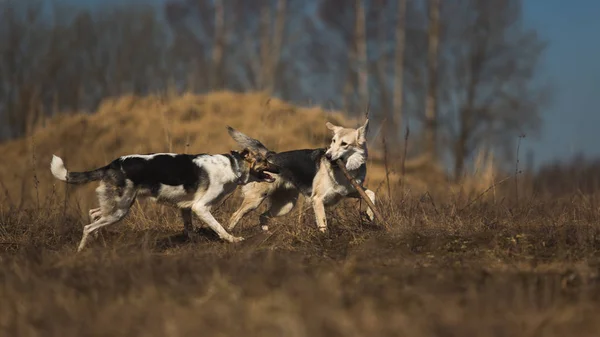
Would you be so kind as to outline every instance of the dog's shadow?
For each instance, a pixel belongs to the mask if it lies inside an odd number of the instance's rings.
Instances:
[[[167,235],[156,235],[153,240],[153,250],[161,252],[171,249],[177,248],[181,248],[189,246],[216,243],[229,244],[219,238],[217,234],[208,227],[203,227],[201,228],[196,228],[194,232],[191,236],[186,235],[183,231],[178,233]],[[243,232],[247,235],[245,240],[242,243],[243,246],[254,246],[263,242],[267,238],[271,236],[271,233],[266,233],[258,229],[256,232],[250,231]]]
[[[215,242],[221,241],[217,234],[209,228],[201,227],[203,228],[196,228],[192,235],[188,235],[183,232],[178,233],[165,236],[157,236],[154,242],[155,249],[161,251],[174,248],[183,247],[188,245]]]

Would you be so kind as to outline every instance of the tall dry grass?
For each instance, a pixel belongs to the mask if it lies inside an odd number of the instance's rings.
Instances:
[[[124,222],[103,230],[79,256],[74,254],[85,220],[76,204],[70,203],[65,207],[61,199],[42,195],[41,206],[32,210],[3,203],[0,216],[0,336],[70,336],[93,335],[130,336],[242,335],[255,336],[562,336],[566,335],[595,336],[600,326],[596,318],[600,305],[600,284],[598,250],[600,246],[599,207],[582,203],[525,201],[517,207],[481,202],[459,211],[455,204],[408,197],[401,203],[385,199],[379,204],[391,231],[366,223],[352,202],[329,211],[330,233],[322,234],[315,229],[313,212],[295,213],[277,220],[267,235],[258,229],[257,213],[250,216],[241,225],[238,233],[248,239],[238,245],[218,242],[211,232],[202,228],[193,242],[182,236],[182,224],[175,210],[141,202]],[[218,221],[225,221],[240,200],[229,199],[216,213]]]

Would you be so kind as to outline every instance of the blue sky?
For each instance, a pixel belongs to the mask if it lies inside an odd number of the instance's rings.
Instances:
[[[590,156],[600,156],[600,0],[524,0],[524,17],[526,24],[536,28],[541,35],[549,42],[540,71],[541,77],[551,80],[553,88],[553,98],[543,115],[544,123],[539,139],[526,138],[526,147],[533,149],[536,163],[543,162],[557,158],[567,158],[580,152]]]

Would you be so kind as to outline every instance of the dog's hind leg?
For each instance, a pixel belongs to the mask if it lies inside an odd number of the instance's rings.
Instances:
[[[93,233],[98,229],[102,227],[116,223],[124,217],[126,213],[124,214],[118,211],[113,214],[106,216],[103,215],[100,219],[84,227],[83,234],[82,238],[78,247],[77,252],[80,252],[84,248],[87,241],[89,235]]]
[[[83,231],[83,235],[77,250],[78,253],[84,248],[89,235],[94,232],[99,228],[113,224],[123,219],[127,214],[136,196],[136,190],[132,185],[125,187],[121,196],[120,197],[112,187],[108,187],[104,184],[101,184],[97,191],[102,211],[102,215],[99,219],[84,227]]]
[[[375,193],[372,191],[368,189],[365,189],[365,193],[369,198],[373,204],[374,206],[375,204]],[[367,216],[368,216],[370,221],[374,221],[375,219],[374,213],[373,212],[370,207],[367,207]]]
[[[366,189],[365,189],[365,193],[369,198],[373,204],[374,206],[376,202],[376,200],[375,194],[372,190]],[[374,221],[375,217],[373,212],[370,207],[367,206],[367,215],[370,221]],[[360,194],[356,191],[355,191],[347,196],[358,199],[362,199],[361,198]]]
[[[285,215],[292,211],[297,201],[300,193],[296,190],[284,190],[273,194],[269,199],[269,206],[266,212],[262,213],[259,219],[262,230],[267,231],[269,230],[269,225],[270,221],[273,217],[277,217]]]
[[[90,209],[89,214],[89,215],[91,222],[94,222],[98,220],[102,217],[102,210],[99,206],[98,208]],[[98,233],[97,231],[92,234],[93,235],[95,239],[96,238],[98,237]]]
[[[193,234],[194,230],[194,228],[192,220],[192,212],[191,208],[185,208],[181,209],[181,216],[183,221],[184,227],[184,234],[189,238],[191,238]]]
[[[101,217],[102,213],[102,211],[100,207],[96,208],[94,208],[89,210],[89,216],[91,221],[93,222],[97,220]]]

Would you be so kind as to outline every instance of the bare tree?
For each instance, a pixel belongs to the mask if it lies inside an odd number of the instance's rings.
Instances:
[[[164,89],[168,83],[197,92],[225,88],[242,91],[259,88],[301,104],[310,101],[330,107],[357,111],[366,108],[370,93],[378,97],[371,101],[374,120],[386,120],[383,131],[392,144],[398,122],[406,124],[409,119],[417,119],[422,125],[425,152],[434,157],[450,154],[455,158],[455,174],[459,177],[474,150],[483,146],[494,148],[510,143],[517,133],[533,130],[539,122],[538,103],[544,92],[533,87],[534,68],[543,46],[534,31],[524,29],[520,23],[520,0],[456,0],[450,1],[428,0],[428,7],[419,2],[380,0],[319,0],[311,7],[301,0],[261,0],[261,6],[245,0],[168,0],[165,4],[166,27],[152,9],[135,6],[104,7],[102,11],[71,13],[62,18],[40,19],[39,6],[10,7],[17,1],[0,2],[0,127],[12,137],[20,136],[50,111],[92,109],[105,97],[130,93],[142,94]],[[30,5],[39,0],[27,0]]]
[[[173,40],[171,46],[171,51],[177,60],[179,70],[175,76],[175,83],[185,81],[188,90],[197,91],[204,91],[210,89],[210,77],[207,78],[206,74],[211,74],[210,70],[211,64],[209,51],[211,51],[211,40],[207,37],[214,37],[214,25],[211,25],[214,11],[211,4],[206,0],[172,0],[165,3],[164,11],[167,24],[173,36]],[[190,22],[190,18],[195,18],[194,22]]]
[[[287,0],[277,0],[275,22],[274,22],[272,46],[270,64],[271,62],[270,74],[269,72],[270,78],[269,85],[267,89],[269,93],[272,93],[277,80],[281,60],[281,56],[285,29],[287,5]]]
[[[385,0],[377,0],[367,15],[367,20],[372,20],[378,23],[375,31],[377,48],[372,48],[372,54],[377,53],[371,62],[370,71],[373,74],[372,79],[373,94],[379,92],[379,109],[382,113],[385,119],[385,124],[382,129],[383,135],[383,139],[387,142],[391,141],[392,136],[395,132],[395,120],[392,105],[392,88],[389,84],[389,77],[388,70],[390,67],[391,54],[388,52],[389,48],[388,31],[389,17],[384,9],[389,2]]]
[[[376,0],[370,11],[375,13],[374,18],[368,17],[368,21],[378,21],[376,34],[377,42],[377,53],[372,62],[374,66],[374,92],[379,92],[378,110],[383,112],[385,121],[382,127],[383,137],[387,143],[396,144],[399,133],[398,122],[402,120],[403,116],[404,57],[405,43],[405,22],[406,0],[396,1],[397,7],[397,18],[389,14],[392,8],[388,7],[393,2],[384,0]],[[395,23],[395,30],[394,35],[389,34],[390,29]],[[394,42],[394,49],[390,47]],[[388,71],[393,69],[393,72]]]
[[[6,129],[0,131],[10,138],[24,136],[30,129],[42,116],[44,112],[43,100],[44,92],[44,86],[48,79],[48,75],[53,74],[61,58],[57,55],[61,50],[53,48],[57,32],[46,25],[41,17],[40,2],[34,1],[18,4],[9,1],[4,3],[0,2],[0,117]]]
[[[259,89],[264,90],[268,87],[270,65],[271,47],[271,9],[270,0],[262,0],[260,15],[260,65],[261,69],[258,73],[258,85]]]
[[[326,52],[330,55],[321,58],[321,62],[325,61],[327,66],[340,69],[339,78],[339,88],[342,93],[344,109],[348,111],[365,109],[369,100],[369,68],[376,68],[369,63],[368,44],[369,38],[366,33],[373,25],[369,26],[365,16],[370,12],[367,6],[371,1],[355,0],[350,6],[348,1],[340,0],[322,0],[319,4],[319,17],[325,25],[329,34],[333,33],[330,39],[334,39],[341,43],[337,50],[332,49],[333,41],[324,42],[327,46]],[[375,20],[375,28],[378,20]],[[377,30],[371,30],[372,34]],[[336,60],[332,64],[330,60]]]
[[[442,75],[444,103],[447,117],[443,124],[453,144],[451,149],[454,159],[454,175],[457,180],[462,177],[466,161],[479,146],[498,147],[504,150],[511,149],[519,134],[536,129],[540,125],[539,118],[540,105],[544,102],[547,92],[547,87],[537,85],[533,82],[537,62],[545,46],[534,31],[525,29],[521,22],[521,0],[493,0],[481,2],[474,0],[457,1],[445,8],[446,26],[446,35],[443,60],[444,70]]]
[[[221,89],[224,87],[223,68],[224,63],[223,60],[225,45],[225,24],[223,0],[214,0],[214,10],[215,14],[214,19],[214,40],[212,54],[212,63],[211,85],[211,89]]]
[[[272,20],[270,0],[263,0],[260,17],[260,40],[261,70],[259,74],[259,88],[267,92],[268,94],[272,94],[274,89],[281,57],[282,46],[285,27],[286,13],[286,0],[277,0],[275,12],[275,19]]]
[[[425,128],[424,132],[425,140],[425,153],[433,160],[438,160],[437,147],[437,98],[438,76],[438,53],[440,26],[439,18],[440,8],[440,0],[429,0],[428,52],[428,88],[426,101],[425,122]]]
[[[367,109],[367,105],[369,100],[368,75],[368,65],[366,28],[365,17],[366,15],[363,0],[356,0],[355,9],[355,25],[354,42],[356,46],[356,55],[355,64],[358,81],[358,101],[359,109]]]
[[[38,1],[31,0],[24,2],[0,2],[0,119],[4,129],[0,131],[0,138],[24,136],[47,115],[59,110],[64,111],[92,110],[104,97],[126,93],[143,94],[154,90],[160,85],[156,79],[161,78],[169,67],[165,62],[167,46],[163,30],[156,19],[154,11],[125,6],[93,13],[64,11],[59,5],[44,14]]]
[[[406,24],[405,20],[407,0],[398,0],[398,15],[395,32],[396,38],[394,83],[393,108],[393,113],[398,115],[397,122],[398,126],[401,132],[404,115],[403,113],[404,66],[405,42],[405,28]]]

